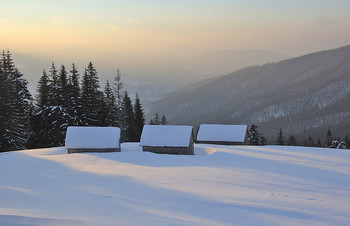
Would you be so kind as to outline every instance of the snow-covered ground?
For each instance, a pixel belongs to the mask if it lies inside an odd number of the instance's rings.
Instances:
[[[350,225],[350,150],[337,150],[317,148],[270,146],[259,147],[251,146],[231,146],[195,145],[195,156],[161,155],[147,152],[143,153],[137,143],[127,143],[122,145],[122,153],[66,154],[65,148],[38,149],[0,154],[0,225],[190,225]]]

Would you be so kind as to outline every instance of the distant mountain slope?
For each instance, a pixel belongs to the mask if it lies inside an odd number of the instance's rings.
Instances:
[[[201,55],[199,55],[190,60],[187,60],[187,66],[191,67],[198,70],[203,73],[203,72],[207,72],[211,76],[215,73],[214,75],[224,75],[247,66],[258,65],[265,64],[269,62],[276,62],[290,58],[289,56],[274,52],[270,51],[254,49],[233,49],[231,50],[223,50],[211,51]]]
[[[157,112],[165,114],[171,123],[197,125],[201,123],[233,123],[242,124],[257,123],[270,142],[274,142],[280,127],[286,135],[293,133],[301,138],[313,135],[315,140],[317,135],[323,140],[328,125],[337,136],[344,136],[346,132],[350,132],[350,45],[337,49],[319,52],[275,63],[241,69],[228,75],[219,77],[186,87],[171,94],[164,98],[153,103],[151,115]]]

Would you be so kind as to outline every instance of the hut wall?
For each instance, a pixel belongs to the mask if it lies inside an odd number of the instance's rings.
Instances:
[[[185,155],[193,155],[194,153],[194,148],[192,144],[191,146],[187,147],[159,147],[147,146],[143,146],[143,151],[151,152],[159,154],[168,154]]]
[[[100,152],[98,153],[107,152],[119,152],[122,150],[119,148],[76,148],[72,149],[74,148],[69,148],[68,150],[68,154],[75,153],[93,152]]]
[[[196,141],[196,143],[201,144],[209,144],[224,145],[244,145],[244,142],[235,142],[219,141]]]

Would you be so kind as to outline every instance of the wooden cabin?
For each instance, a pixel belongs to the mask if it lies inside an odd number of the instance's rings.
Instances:
[[[166,154],[189,155],[194,155],[194,145],[193,126],[186,126],[164,125],[145,125],[142,132],[140,144],[142,146],[142,150],[145,151],[161,154]]]
[[[120,129],[117,127],[87,127],[75,126],[71,126],[67,128],[65,144],[65,148],[68,150],[68,154],[72,153],[93,152],[121,152],[120,137]]]
[[[232,125],[212,124],[201,124],[198,130],[197,136],[196,143],[215,144],[224,145],[235,145],[244,144],[246,135],[247,127],[247,125]]]

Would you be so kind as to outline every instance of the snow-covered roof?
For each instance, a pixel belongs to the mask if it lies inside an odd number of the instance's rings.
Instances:
[[[164,125],[145,125],[142,132],[140,144],[142,146],[166,147],[189,147],[192,135],[192,126],[186,126]]]
[[[116,127],[86,127],[72,126],[67,128],[66,138],[65,143],[65,148],[120,148],[119,139],[120,141],[120,129]]]
[[[210,124],[202,124],[199,129],[197,137],[197,141],[207,141],[228,142],[244,142],[246,133],[247,126],[245,125],[232,125]]]

